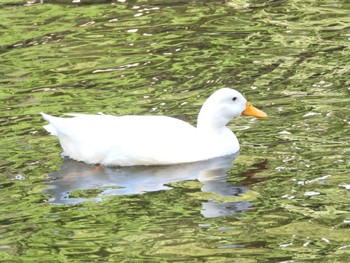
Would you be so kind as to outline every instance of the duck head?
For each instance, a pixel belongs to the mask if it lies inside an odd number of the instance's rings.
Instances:
[[[205,102],[202,107],[198,116],[197,125],[199,129],[205,128],[206,129],[219,129],[225,127],[229,121],[241,115],[246,116],[250,116],[258,118],[266,118],[267,114],[251,105],[243,96],[240,92],[230,88],[222,88],[213,93]]]

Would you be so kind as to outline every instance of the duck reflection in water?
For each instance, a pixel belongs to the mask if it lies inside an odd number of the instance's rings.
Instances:
[[[201,192],[210,192],[222,196],[238,196],[249,189],[244,186],[235,186],[226,181],[227,172],[232,166],[232,162],[239,155],[237,154],[221,157],[199,162],[173,165],[155,166],[110,167],[94,166],[68,159],[64,159],[61,170],[50,173],[49,176],[52,180],[47,184],[51,187],[44,191],[51,195],[49,202],[55,204],[75,204],[88,200],[84,198],[75,198],[70,196],[71,192],[77,190],[88,190],[95,189],[99,190],[98,197],[93,200],[100,201],[103,196],[140,194],[157,191],[172,189],[168,185],[172,183],[191,180],[197,180],[202,183]],[[236,214],[248,209],[252,206],[250,202],[231,202],[221,203],[211,200],[206,202],[202,203],[202,215],[207,218]]]

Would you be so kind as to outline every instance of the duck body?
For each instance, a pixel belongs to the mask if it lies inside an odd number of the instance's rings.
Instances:
[[[127,166],[136,165],[160,165],[191,162],[213,158],[211,156],[221,156],[230,154],[239,151],[238,139],[228,128],[224,139],[221,135],[209,134],[197,130],[197,128],[185,122],[178,119],[164,116],[125,116],[95,115],[73,115],[73,118],[61,118],[45,115],[43,117],[51,123],[48,129],[54,127],[54,133],[58,138],[64,151],[63,154],[73,159],[90,163],[97,163],[107,165]]]
[[[76,160],[92,164],[101,164],[111,166],[160,165],[194,162],[232,154],[239,151],[239,143],[235,135],[226,125],[230,120],[246,111],[247,102],[240,93],[232,89],[226,88],[217,91],[209,97],[202,107],[198,117],[197,128],[179,119],[165,116],[138,116],[134,115],[118,116],[105,115],[71,114],[72,118],[62,118],[52,116],[42,113],[43,118],[49,122],[49,124],[43,127],[53,135],[57,136],[63,149],[63,155]]]

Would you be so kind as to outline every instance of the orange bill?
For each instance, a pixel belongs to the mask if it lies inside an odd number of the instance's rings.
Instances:
[[[266,118],[267,116],[268,115],[264,112],[256,108],[247,101],[246,104],[246,108],[242,113],[243,116],[252,116],[258,118]]]

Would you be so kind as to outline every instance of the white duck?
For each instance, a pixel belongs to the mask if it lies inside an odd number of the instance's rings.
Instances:
[[[122,116],[78,114],[68,114],[74,118],[60,118],[41,113],[44,119],[51,123],[43,127],[53,135],[57,136],[64,151],[64,155],[76,160],[88,163],[116,166],[151,165],[161,165],[194,162],[232,154],[240,151],[239,143],[234,133],[226,126],[228,122],[238,116],[243,115],[261,118],[267,117],[266,113],[253,107],[238,91],[228,88],[222,88],[213,93],[204,103],[199,113],[196,127],[176,118],[164,116],[136,116],[132,115]]]

